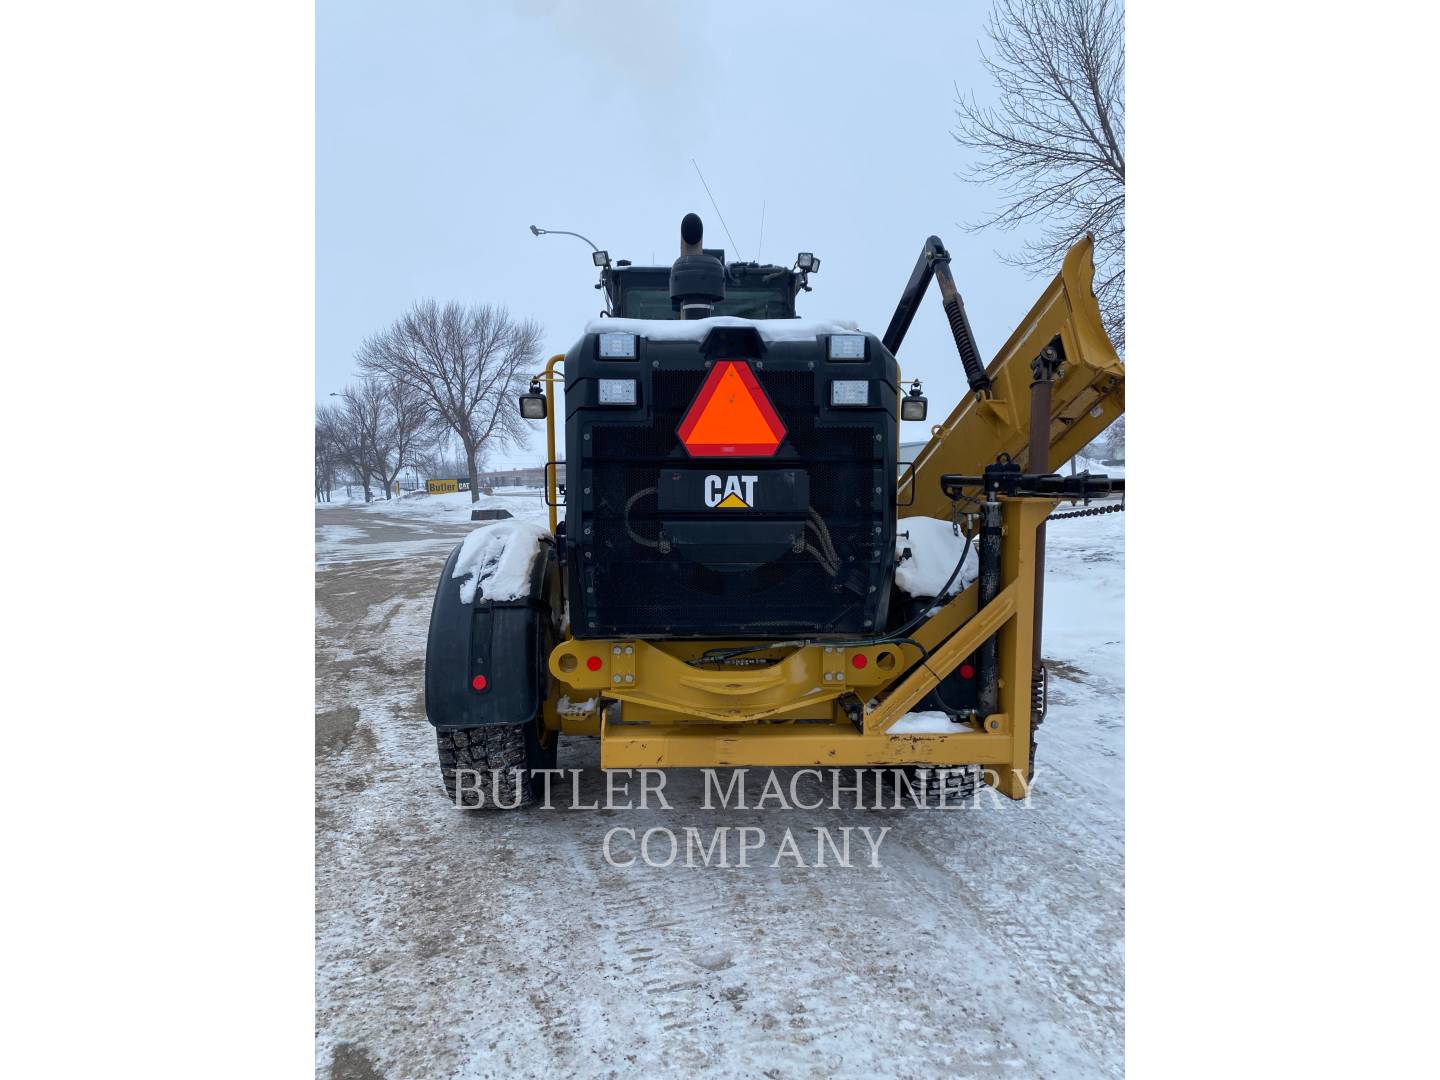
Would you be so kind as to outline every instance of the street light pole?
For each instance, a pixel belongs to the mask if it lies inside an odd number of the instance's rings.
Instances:
[[[592,247],[592,250],[598,252],[600,249],[592,241],[580,234],[564,230],[543,229],[531,224],[528,229],[537,237],[548,234],[567,235],[575,237],[580,239]]]

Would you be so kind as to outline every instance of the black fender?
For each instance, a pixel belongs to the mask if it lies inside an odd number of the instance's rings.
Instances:
[[[450,729],[528,723],[537,718],[548,693],[548,650],[554,635],[549,586],[556,573],[555,543],[547,538],[533,564],[529,595],[510,601],[488,601],[477,590],[471,604],[461,602],[461,580],[451,578],[462,546],[457,545],[445,563],[435,595],[428,635],[425,668],[425,705],[427,718],[437,728]],[[475,689],[476,676],[484,676],[484,689]]]

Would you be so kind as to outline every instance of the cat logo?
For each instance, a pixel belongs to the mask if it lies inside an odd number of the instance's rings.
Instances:
[[[704,499],[707,506],[713,508],[752,508],[754,497],[754,487],[759,477],[755,475],[733,475],[723,476],[713,474],[705,477],[704,484]]]

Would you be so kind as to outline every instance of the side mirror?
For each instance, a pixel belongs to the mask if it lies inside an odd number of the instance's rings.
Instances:
[[[922,421],[927,418],[928,410],[928,400],[922,393],[920,380],[916,379],[912,382],[909,392],[901,401],[901,419],[905,421]]]

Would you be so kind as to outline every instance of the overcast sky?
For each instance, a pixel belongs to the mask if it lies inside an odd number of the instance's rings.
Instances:
[[[815,251],[824,264],[799,302],[801,316],[848,318],[882,334],[924,240],[933,232],[945,241],[983,355],[988,361],[1045,285],[999,262],[994,252],[1014,246],[1008,234],[966,233],[960,226],[991,208],[994,194],[956,179],[965,154],[952,139],[954,84],[989,94],[977,50],[986,3],[679,3],[583,0],[422,0],[401,5],[373,0],[320,0],[317,9],[317,398],[342,387],[354,372],[353,354],[365,335],[385,326],[419,297],[502,304],[545,327],[545,355],[567,351],[602,305],[588,248],[572,237],[532,237],[528,225],[577,231],[619,258],[667,264],[678,254],[678,220],[692,209],[706,222],[706,244],[743,257],[789,264],[799,250]],[[932,289],[899,354],[904,374],[925,379],[933,419],[943,418],[966,387],[936,292]],[[491,455],[492,465],[540,461],[544,443]],[[728,239],[690,162],[697,160],[735,240]],[[924,437],[928,426],[907,423],[902,438]]]

